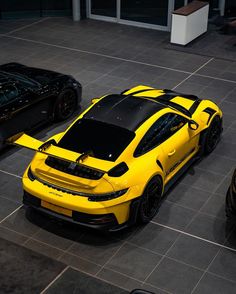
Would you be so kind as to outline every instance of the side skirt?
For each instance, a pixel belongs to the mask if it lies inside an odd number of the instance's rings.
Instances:
[[[202,157],[198,153],[192,157],[176,174],[171,178],[165,186],[163,195],[165,195],[168,191],[181,176],[189,169],[191,165],[199,159]]]

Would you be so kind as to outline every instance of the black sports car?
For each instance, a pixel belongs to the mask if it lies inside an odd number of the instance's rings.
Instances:
[[[9,137],[21,131],[29,131],[50,120],[65,120],[71,116],[78,106],[81,100],[82,88],[80,83],[70,76],[47,70],[29,67],[16,63],[9,63],[0,66],[0,149],[4,145],[4,141]]]
[[[232,179],[231,184],[228,190],[226,198],[226,214],[230,221],[231,220],[232,220],[236,222],[236,168],[235,170]]]

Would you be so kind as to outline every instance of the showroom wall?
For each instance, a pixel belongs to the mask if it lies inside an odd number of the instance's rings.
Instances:
[[[0,18],[3,19],[19,18],[32,17],[53,16],[68,15],[72,15],[72,1],[70,0],[19,0],[0,0]]]

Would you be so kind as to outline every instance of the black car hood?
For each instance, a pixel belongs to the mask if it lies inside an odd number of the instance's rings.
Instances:
[[[60,77],[65,76],[61,74],[53,71],[35,68],[14,64],[16,65],[9,66],[11,65],[7,65],[0,67],[0,71],[1,70],[8,73],[25,77],[29,77],[28,78],[37,82],[43,85],[47,84]]]

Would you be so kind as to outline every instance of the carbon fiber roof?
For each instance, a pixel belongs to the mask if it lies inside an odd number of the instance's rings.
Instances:
[[[135,131],[141,124],[155,113],[168,106],[160,104],[150,100],[143,97],[119,95],[108,95],[100,101],[93,106],[84,116],[84,118],[89,119],[100,121],[122,127],[132,131]]]

